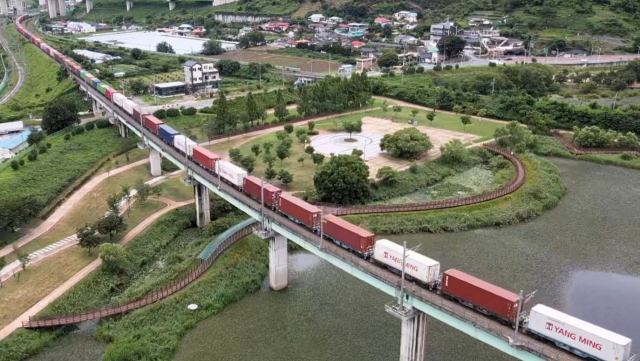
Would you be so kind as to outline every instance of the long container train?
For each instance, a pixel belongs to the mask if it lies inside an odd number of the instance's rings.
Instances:
[[[414,251],[408,250],[405,255],[403,247],[387,240],[375,240],[372,233],[332,215],[323,218],[319,208],[293,196],[283,193],[279,188],[247,174],[245,170],[221,159],[219,155],[201,147],[153,115],[143,113],[137,105],[112,87],[85,70],[72,59],[59,52],[29,32],[21,23],[28,15],[16,18],[15,24],[19,32],[56,61],[66,66],[68,70],[128,114],[152,133],[206,170],[273,210],[314,232],[322,234],[326,238],[376,264],[397,273],[402,270],[403,258],[406,278],[446,298],[455,300],[468,307],[513,327],[519,322],[523,331],[535,337],[547,340],[564,349],[585,358],[604,361],[628,361],[631,357],[631,340],[625,337],[541,304],[536,305],[528,312],[517,312],[522,307],[519,295],[452,268],[440,275],[440,263]]]

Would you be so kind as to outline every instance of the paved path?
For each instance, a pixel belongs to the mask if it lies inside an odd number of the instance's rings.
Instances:
[[[4,35],[0,33],[0,42],[6,53],[9,54],[14,65],[18,71],[18,81],[8,93],[0,99],[0,105],[10,100],[22,87],[24,83],[26,77],[24,68],[20,65],[16,58],[14,53],[12,52]],[[4,63],[8,66],[6,58]]]
[[[55,290],[41,300],[32,307],[17,318],[10,324],[0,330],[0,341],[17,329],[22,327],[22,321],[27,321],[30,316],[35,315],[41,311],[52,302],[64,294],[68,290],[101,265],[101,260],[97,259],[81,270]],[[191,200],[180,202],[176,202],[169,200],[172,204],[169,205],[146,219],[126,234],[119,244],[124,245],[128,243],[161,216],[177,208],[193,203],[195,200]]]
[[[31,232],[9,245],[0,250],[0,257],[1,257],[13,252],[13,245],[21,247],[42,235],[50,229],[65,215],[89,192],[101,182],[109,177],[123,172],[146,163],[150,161],[147,158],[110,171],[99,175],[92,178],[73,194],[60,206],[53,212],[49,218],[42,223]]]

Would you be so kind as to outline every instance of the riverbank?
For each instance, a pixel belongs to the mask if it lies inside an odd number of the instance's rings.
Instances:
[[[392,217],[386,214],[357,215],[344,217],[347,221],[366,228],[377,234],[397,234],[427,232],[435,233],[460,231],[483,227],[513,225],[530,219],[539,215],[543,212],[556,206],[566,192],[566,187],[562,180],[559,169],[547,160],[531,154],[520,155],[526,169],[526,179],[524,185],[514,193],[494,200],[478,204],[450,209],[418,212],[394,213]]]
[[[536,150],[536,154],[543,156],[549,156],[558,157],[581,160],[601,164],[618,166],[633,169],[640,170],[640,157],[634,155],[614,154],[597,154],[575,155],[565,148],[564,145],[553,137],[549,136],[538,136],[538,142],[539,146]]]
[[[102,321],[95,333],[100,340],[110,343],[103,359],[127,359],[133,357],[147,359],[170,359],[181,336],[199,321],[221,311],[225,306],[258,289],[267,272],[268,253],[266,244],[257,238],[249,237],[230,248],[202,277],[175,296],[121,317]],[[125,247],[124,268],[117,272],[101,267],[41,313],[48,316],[86,311],[105,306],[122,304],[163,288],[183,276],[197,261],[196,256],[212,238],[211,230],[191,228],[193,224],[193,207],[187,207],[168,214],[147,231]],[[37,353],[64,335],[64,331],[41,331],[19,330],[0,343],[0,361],[17,361]],[[200,306],[197,312],[189,311],[185,306],[193,302]],[[233,213],[217,221],[229,218],[240,218],[238,214]],[[134,335],[146,335],[141,339],[131,342]]]

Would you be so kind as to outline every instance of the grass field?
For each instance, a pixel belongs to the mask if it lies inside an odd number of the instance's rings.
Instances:
[[[313,60],[313,63],[309,58],[297,56],[271,54],[257,50],[241,50],[225,53],[220,55],[216,55],[215,58],[220,59],[230,59],[242,62],[260,62],[267,63],[278,66],[283,66],[288,68],[297,69],[304,71],[323,72],[329,71],[329,67],[333,70],[337,70],[341,64],[337,62],[331,62],[324,60]],[[273,71],[277,73],[277,69]]]
[[[162,183],[162,187],[163,191],[162,196],[167,198],[178,202],[183,201],[189,200],[194,198],[193,187],[185,185],[181,180],[181,176]]]
[[[26,61],[25,67],[27,75],[23,86],[10,101],[0,106],[0,112],[4,119],[9,118],[26,118],[31,114],[35,116],[41,116],[44,106],[44,104],[62,94],[73,91],[76,87],[71,78],[58,82],[56,78],[59,65],[50,58],[43,52],[35,46],[31,44],[15,30],[15,26],[9,25],[3,32],[11,45],[15,47],[15,51],[19,52],[18,59],[23,57]]]

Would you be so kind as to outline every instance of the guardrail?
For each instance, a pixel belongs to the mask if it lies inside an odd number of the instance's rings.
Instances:
[[[613,148],[584,148],[580,146],[576,145],[570,140],[563,135],[559,130],[552,130],[551,132],[554,138],[558,140],[566,148],[572,153],[576,155],[597,154],[634,154],[640,157],[640,151],[636,149],[622,148],[617,149]]]
[[[232,232],[224,232],[218,236],[205,248],[206,256],[202,258],[203,254],[199,255],[200,263],[192,268],[185,277],[167,287],[144,298],[123,305],[117,306],[104,307],[94,311],[85,313],[71,314],[60,316],[30,316],[28,321],[23,321],[22,328],[38,328],[73,324],[90,320],[102,318],[124,313],[133,310],[152,304],[169,296],[177,292],[185,287],[201,276],[224,251],[238,240],[252,233],[253,225],[256,221],[251,219],[241,223],[228,231]]]

